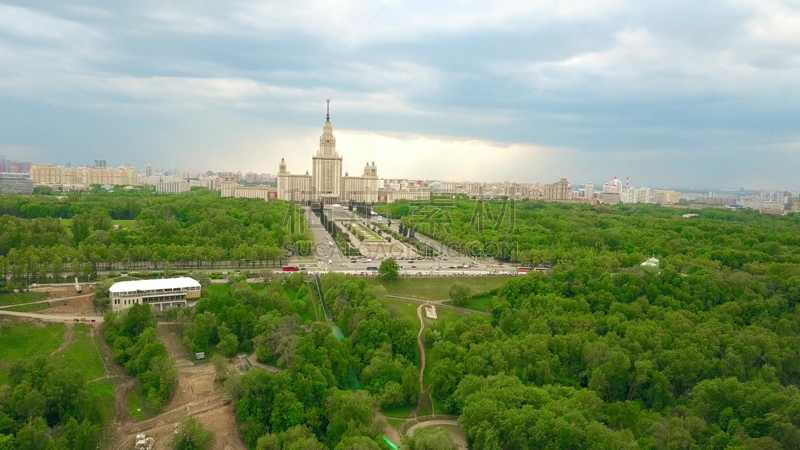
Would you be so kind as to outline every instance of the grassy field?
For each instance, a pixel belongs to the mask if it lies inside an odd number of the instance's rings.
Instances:
[[[54,355],[54,362],[62,367],[73,369],[82,373],[86,381],[89,381],[104,376],[104,371],[102,361],[97,349],[92,341],[90,334],[90,326],[83,324],[76,324],[74,329],[72,343],[66,348],[64,352],[58,355]]]
[[[389,311],[393,318],[403,318],[415,324],[416,328],[418,328],[418,319],[416,314],[416,310],[419,305],[419,303],[408,301],[392,299],[379,295],[378,299]]]
[[[375,240],[382,241],[383,239],[373,231],[367,228],[360,225],[353,225],[353,230],[360,232],[365,236],[365,240]]]
[[[41,355],[48,355],[55,351],[63,341],[66,327],[62,324],[41,326],[28,322],[0,322],[0,385],[8,381],[8,369],[15,362]],[[90,326],[76,323],[71,343],[65,350],[51,357],[51,362],[60,367],[70,368],[78,371],[86,381],[97,380],[87,384],[94,402],[101,404],[105,423],[109,421],[113,415],[114,401],[114,393],[112,384],[108,379],[96,380],[105,375],[101,357],[90,335]]]
[[[0,322],[0,384],[6,384],[8,377],[8,370],[13,363],[38,355],[47,355],[56,349],[63,340],[64,330],[64,324],[56,324],[44,327],[27,322]]]
[[[121,228],[125,229],[126,228],[132,228],[136,225],[136,220],[112,220],[112,226],[117,225]],[[72,237],[71,219],[59,219],[62,225],[68,236]]]
[[[389,409],[382,409],[382,413],[389,418],[400,419],[406,419],[414,409],[416,405],[408,405],[397,408]]]
[[[24,293],[6,293],[0,294],[0,306],[15,305],[44,300],[48,298],[49,294],[42,292],[26,292]]]
[[[43,310],[49,308],[49,303],[36,303],[32,304],[25,304],[5,309],[9,311],[22,312],[30,312]]]
[[[89,325],[81,324],[76,324],[74,330],[71,344],[62,352],[53,356],[52,362],[60,367],[68,368],[78,371],[88,383],[88,387],[93,396],[95,401],[102,405],[102,410],[104,414],[104,421],[109,421],[113,414],[114,402],[114,391],[110,379],[97,380],[105,375],[102,359],[96,344],[92,339],[102,339],[99,335],[93,338],[90,334],[91,329]]]
[[[64,334],[64,324],[59,324],[40,326],[27,322],[5,322],[0,325],[0,362],[13,362],[39,355],[47,355],[53,351],[61,344]]]
[[[443,300],[449,298],[449,289],[452,283],[458,281],[466,284],[472,288],[474,294],[482,293],[501,286],[510,277],[443,277],[427,278],[423,277],[417,278],[405,277],[390,281],[385,280],[379,277],[369,277],[364,281],[376,288],[376,294],[386,294],[428,300]]]
[[[128,399],[128,414],[136,420],[143,420],[146,418],[146,414],[142,408],[139,396],[136,392],[131,392]]]
[[[136,220],[112,220],[112,225],[117,225],[121,228],[130,228],[136,225]],[[71,225],[71,219],[59,219],[62,225],[68,229]]]

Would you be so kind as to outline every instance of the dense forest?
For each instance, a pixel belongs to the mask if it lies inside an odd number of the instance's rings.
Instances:
[[[130,263],[138,261],[167,262],[241,260],[260,261],[275,261],[294,248],[310,248],[307,243],[309,237],[301,214],[284,202],[262,202],[245,199],[221,198],[218,193],[201,190],[179,195],[156,195],[146,191],[112,193],[96,190],[90,193],[75,193],[60,197],[40,195],[0,197],[0,273],[11,277],[14,283],[23,284],[90,274],[97,262],[115,262]]]
[[[748,211],[702,210],[698,217],[684,218],[686,210],[647,205],[598,206],[492,201],[478,203],[457,200],[437,216],[420,214],[408,203],[378,206],[380,212],[402,219],[403,226],[482,254],[504,249],[500,257],[531,265],[550,264],[553,270],[511,278],[494,291],[473,293],[457,284],[450,291],[462,306],[479,305],[488,315],[443,313],[422,334],[426,350],[425,392],[433,396],[436,412],[457,415],[471,449],[800,449],[800,220],[796,216],[770,217]],[[210,352],[212,360],[247,352],[272,369],[225,375],[225,387],[233,403],[240,432],[249,446],[260,450],[319,449],[385,449],[375,411],[415,407],[420,396],[420,356],[417,345],[418,320],[386,306],[365,280],[333,272],[322,277],[322,291],[335,322],[322,322],[316,288],[300,273],[251,285],[233,275],[225,285],[205,286],[196,307],[172,313],[187,350]],[[158,197],[130,194],[144,205],[128,233],[177,221],[176,239],[207,239],[197,231],[210,217],[227,216],[240,225],[242,243],[265,245],[260,231],[269,237],[283,203],[241,202],[201,192],[186,196]],[[0,389],[0,433],[42,437],[46,429],[83,430],[92,440],[98,423],[90,411],[72,406],[73,397],[45,402],[32,417],[26,408],[38,407],[37,395],[49,396],[50,369],[18,365],[12,370],[11,385]],[[145,307],[135,307],[120,315],[107,315],[105,326],[117,360],[139,378],[143,395],[154,409],[169,398],[175,383],[171,360],[153,332],[154,314]],[[449,450],[453,446],[446,434],[430,429],[406,440],[404,449]],[[202,219],[177,219],[168,205],[184,205],[189,218],[195,201],[204,207]],[[270,246],[306,238],[301,234],[280,234],[280,240],[266,241]],[[49,221],[53,218],[23,218],[3,215],[2,221]],[[66,233],[65,249],[87,248]],[[659,268],[639,266],[652,255],[660,260]],[[27,252],[36,244],[24,243],[7,251]],[[111,203],[128,201],[125,195],[105,197]],[[84,214],[91,218],[96,205],[85,205]],[[254,213],[270,217],[274,219],[253,222]]]
[[[49,448],[69,450],[97,448],[101,438],[101,430],[108,419],[100,409],[100,403],[89,390],[82,375],[74,370],[56,367],[43,356],[15,363],[10,369],[8,383],[0,386],[0,449],[40,449]]]
[[[242,281],[231,281],[229,290],[209,290],[193,309],[181,311],[177,319],[182,325],[185,346],[194,351],[211,351],[230,356],[238,352],[255,353],[258,361],[279,368],[277,375],[263,370],[251,370],[242,376],[231,376],[225,384],[233,400],[242,434],[249,445],[261,449],[382,449],[380,425],[373,419],[373,411],[380,406],[388,408],[416,404],[419,391],[416,338],[416,331],[412,322],[392,317],[384,306],[379,303],[363,281],[339,274],[327,275],[322,282],[332,313],[343,334],[342,341],[337,340],[329,326],[306,313],[314,302],[299,272],[289,278],[272,280],[268,285],[255,287]]]
[[[472,449],[600,448],[707,449],[791,449],[800,447],[800,318],[796,306],[800,296],[797,270],[781,264],[763,268],[763,273],[698,268],[688,275],[666,267],[657,272],[635,268],[611,275],[590,259],[573,266],[558,267],[550,274],[534,273],[510,280],[491,293],[491,315],[446,315],[423,332],[429,360],[427,378],[438,412],[458,415]],[[419,394],[417,353],[414,336],[418,325],[390,314],[363,280],[339,274],[323,276],[324,295],[345,338],[339,343],[327,325],[293,314],[290,302],[282,298],[289,280],[276,281],[258,293],[243,284],[224,299],[209,299],[188,315],[189,345],[196,343],[199,329],[207,322],[236,335],[237,351],[254,350],[260,361],[284,369],[276,375],[258,369],[228,381],[236,406],[236,416],[249,445],[262,449],[301,448],[292,445],[301,441],[306,448],[380,448],[379,429],[371,414],[372,409],[412,405]],[[448,440],[432,446],[419,445],[415,440],[444,437],[422,435],[406,441],[406,448],[451,448]],[[209,344],[223,341],[212,333]]]
[[[108,312],[104,319],[105,336],[111,346],[115,360],[119,363],[131,374],[137,376],[139,383],[138,387],[146,408],[152,412],[159,411],[173,393],[178,375],[174,367],[174,361],[163,344],[156,339],[155,324],[155,314],[149,305],[137,304],[119,314]]]
[[[439,323],[426,332],[434,394],[440,409],[459,414],[469,441],[477,448],[587,448],[599,444],[599,448],[798,448],[800,441],[800,314],[795,306],[800,298],[797,270],[763,275],[700,270],[686,277],[668,268],[656,273],[636,269],[612,275],[586,261],[578,267],[557,268],[552,275],[534,273],[508,282],[493,293],[492,319],[468,315]]]
[[[666,259],[674,266],[684,270],[696,265],[742,269],[747,263],[800,263],[800,214],[778,217],[763,215],[753,210],[736,211],[719,209],[692,210],[651,205],[602,205],[598,206],[561,204],[530,201],[480,201],[461,199],[442,202],[405,202],[377,205],[375,210],[391,217],[402,218],[403,225],[471,254],[493,256],[525,264],[554,264],[594,257],[605,269],[613,271],[640,263],[650,256]],[[681,216],[693,212],[700,217],[686,219]]]
[[[556,264],[549,274],[534,273],[511,280],[489,295],[491,317],[463,316],[440,322],[425,331],[432,386],[438,408],[458,415],[473,448],[786,448],[800,448],[800,313],[800,216],[773,217],[750,211],[702,210],[697,217],[683,219],[686,210],[640,205],[598,206],[548,204],[533,202],[473,202],[460,200],[432,213],[421,214],[415,205],[401,203],[377,208],[382,213],[401,218],[405,225],[449,243],[491,254],[493,249],[511,249],[500,257],[531,264]],[[653,254],[660,259],[660,268],[643,268],[638,265]]]

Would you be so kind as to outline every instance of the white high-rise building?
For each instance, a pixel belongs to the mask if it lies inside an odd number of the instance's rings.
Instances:
[[[379,180],[375,163],[365,165],[362,176],[342,176],[342,159],[336,149],[336,140],[332,132],[332,126],[330,122],[329,99],[327,102],[326,119],[320,139],[319,150],[313,158],[312,174],[292,175],[287,169],[285,160],[281,158],[277,179],[277,198],[283,200],[298,201],[302,202],[309,201],[320,202],[324,204],[337,204],[351,201],[368,202],[377,202],[379,195]]]
[[[584,193],[585,197],[590,199],[594,197],[593,183],[588,181],[585,185],[585,191]]]
[[[318,199],[323,203],[328,204],[338,203],[343,201],[342,194],[342,159],[338,154],[336,150],[336,140],[332,133],[332,126],[330,122],[329,104],[331,100],[327,100],[327,106],[326,121],[323,127],[323,133],[320,138],[320,146],[317,155],[313,157],[312,182],[312,188],[314,191],[314,197]]]
[[[615,177],[612,181],[603,185],[603,193],[620,194],[622,188],[621,181]]]

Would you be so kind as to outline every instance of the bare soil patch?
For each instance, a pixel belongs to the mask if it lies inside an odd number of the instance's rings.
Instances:
[[[155,440],[154,450],[168,449],[171,445],[175,427],[186,417],[192,416],[216,435],[214,450],[243,450],[247,448],[239,436],[232,405],[223,403],[224,392],[215,381],[215,368],[209,363],[195,365],[186,357],[186,353],[180,344],[178,336],[169,324],[160,324],[157,328],[157,336],[175,358],[178,372],[178,383],[174,396],[162,413],[150,419],[137,422],[127,416],[127,408],[118,408],[118,414],[122,413],[122,419],[118,422],[114,440],[112,444],[113,449],[133,449],[136,434],[143,433]]]
[[[48,299],[50,300],[69,297],[73,297],[79,295],[90,294],[94,293],[94,288],[92,285],[88,285],[82,284],[82,293],[77,293],[73,287],[69,286],[45,287],[35,290],[41,292],[47,292],[49,295]]]
[[[42,310],[36,311],[36,313],[45,314],[94,314],[94,307],[93,296],[89,295],[81,298],[75,298],[67,300],[64,300],[64,304],[57,304]]]

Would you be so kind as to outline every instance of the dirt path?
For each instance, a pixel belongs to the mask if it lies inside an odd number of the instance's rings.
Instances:
[[[421,366],[419,378],[420,386],[420,394],[418,399],[418,403],[415,409],[411,412],[410,417],[416,417],[419,412],[422,408],[424,404],[424,398],[425,391],[423,382],[426,365],[426,352],[424,344],[422,340],[422,336],[425,326],[422,314],[422,310],[425,304],[420,304],[416,311],[420,322],[420,329],[417,336],[419,351],[420,352]]]
[[[58,297],[46,299],[46,300],[35,301],[17,304],[11,305],[0,306],[0,309],[4,309],[17,307],[27,305],[33,304],[48,303],[60,301],[67,301],[76,299],[80,299],[89,297],[94,296],[94,293],[85,294],[76,296],[58,298]]]
[[[86,323],[98,323],[103,322],[104,318],[101,316],[77,314],[66,314],[62,315],[50,314],[42,314],[10,311],[6,310],[0,310],[0,315],[4,315],[29,318],[49,322],[74,322],[76,318],[79,321],[86,321]]]
[[[381,412],[377,410],[374,415],[374,419],[384,424],[383,431],[384,435],[388,438],[394,443],[398,445],[398,446],[402,444],[402,437],[399,432],[396,428],[389,424],[388,417]]]
[[[136,421],[127,415],[127,398],[136,381],[126,386],[124,401],[118,402],[118,420],[114,427],[114,437],[110,448],[127,450],[133,447],[136,435],[142,433],[155,439],[154,450],[170,449],[175,426],[187,417],[194,417],[206,428],[214,432],[216,437],[213,450],[243,450],[247,448],[239,436],[232,405],[225,400],[225,394],[216,380],[216,372],[212,364],[206,363],[197,364],[193,363],[180,343],[180,337],[170,324],[157,324],[156,335],[175,359],[175,368],[178,372],[177,384],[173,397],[165,407],[163,412],[153,417],[140,421]]]
[[[253,367],[258,367],[263,369],[272,373],[279,373],[285,370],[278,367],[262,363],[257,361],[255,353],[251,353],[250,355],[247,355],[248,360]]]
[[[71,343],[73,338],[74,332],[74,323],[65,323],[64,337],[62,343],[48,356],[52,357],[57,354],[65,350]]]
[[[120,439],[120,427],[129,420],[128,413],[128,398],[130,393],[137,383],[137,379],[127,375],[122,367],[114,360],[112,351],[107,342],[102,334],[96,332],[103,329],[94,326],[89,334],[96,349],[101,356],[101,360],[103,365],[105,376],[95,380],[91,380],[91,382],[107,378],[111,380],[115,395],[114,416],[110,425],[111,432],[110,437],[110,441],[112,445]]]

